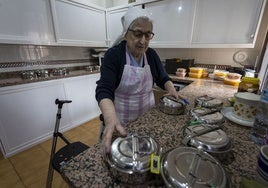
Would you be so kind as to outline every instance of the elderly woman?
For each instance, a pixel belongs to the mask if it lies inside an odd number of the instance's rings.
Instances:
[[[124,137],[127,133],[124,127],[129,122],[134,120],[155,105],[154,97],[152,88],[154,84],[168,91],[168,94],[178,98],[179,96],[175,89],[171,80],[165,71],[157,54],[154,50],[148,47],[150,40],[154,37],[152,21],[149,14],[145,9],[137,8],[130,8],[121,19],[123,27],[123,32],[114,45],[105,53],[104,60],[101,67],[101,76],[99,81],[97,81],[96,98],[104,118],[105,126],[104,132],[102,140],[103,147],[105,153],[109,153],[113,132],[116,130]]]

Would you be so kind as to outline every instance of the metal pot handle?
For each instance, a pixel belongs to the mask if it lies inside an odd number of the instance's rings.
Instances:
[[[207,126],[203,129],[199,131],[195,132],[192,133],[184,137],[184,139],[182,141],[183,144],[186,145],[187,145],[190,140],[195,137],[200,136],[207,133],[214,131],[221,128],[223,126],[221,125],[215,125],[211,126],[212,125],[208,126]],[[184,130],[185,132],[185,129]]]
[[[132,137],[132,150],[133,156],[132,154],[133,158],[132,156],[133,160],[133,167],[134,169],[138,169],[139,164],[140,160],[138,159],[140,159],[139,146],[139,140],[138,136],[133,134]]]

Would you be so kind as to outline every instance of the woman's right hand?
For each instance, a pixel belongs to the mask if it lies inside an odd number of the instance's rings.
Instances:
[[[113,134],[115,130],[119,132],[120,135],[125,136],[127,135],[127,131],[125,129],[121,124],[120,121],[117,116],[113,102],[109,99],[105,98],[104,100],[103,98],[99,104],[99,105],[103,115],[105,126],[105,127],[102,138],[101,148],[104,156],[108,153],[110,153]]]
[[[112,141],[112,137],[115,130],[118,131],[120,135],[125,136],[127,135],[127,131],[125,129],[120,123],[120,122],[117,117],[113,118],[109,118],[109,120],[105,122],[105,127],[101,145],[103,151],[103,155],[107,155],[105,154],[110,153]]]

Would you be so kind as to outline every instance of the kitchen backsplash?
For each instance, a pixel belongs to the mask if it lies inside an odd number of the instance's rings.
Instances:
[[[72,47],[50,46],[44,46],[26,45],[0,44],[0,63],[10,62],[39,61],[45,61],[66,60],[83,59],[87,59],[91,58],[90,55],[90,50],[89,48],[81,47]]]
[[[90,48],[82,47],[72,47],[50,46],[45,46],[23,45],[16,45],[0,44],[0,63],[13,62],[36,61],[44,61],[67,60],[88,59],[92,58],[91,55]],[[233,48],[223,49],[211,49],[207,48],[203,49],[193,49],[189,48],[185,49],[156,49],[160,57],[163,61],[170,58],[195,59],[195,62],[201,64],[214,64],[236,66],[240,66],[233,61],[233,56],[235,52],[240,51],[244,51],[248,54],[248,58],[247,65],[254,65],[257,56],[259,52],[253,49],[237,49]]]

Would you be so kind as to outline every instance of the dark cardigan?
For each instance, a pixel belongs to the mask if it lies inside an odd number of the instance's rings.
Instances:
[[[105,54],[104,59],[101,66],[101,75],[100,80],[97,81],[97,85],[95,93],[95,97],[99,104],[102,99],[107,98],[114,100],[114,93],[120,82],[126,61],[126,41],[122,41],[121,43],[107,50]],[[147,59],[150,66],[151,71],[153,79],[153,83],[154,83],[161,88],[164,89],[164,85],[167,81],[171,80],[163,67],[159,57],[156,52],[152,48],[148,48],[146,52]]]

